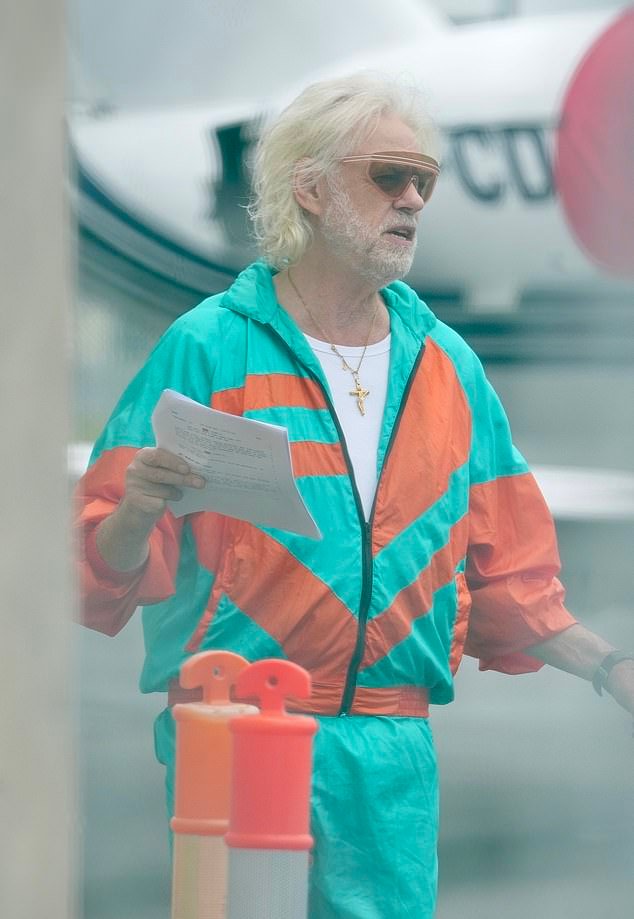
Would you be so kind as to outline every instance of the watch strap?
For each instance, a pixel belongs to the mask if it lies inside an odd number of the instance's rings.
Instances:
[[[627,652],[616,650],[611,652],[604,658],[592,677],[592,683],[595,690],[599,695],[602,695],[602,690],[605,686],[610,672],[615,665],[625,660],[634,660],[634,654]]]

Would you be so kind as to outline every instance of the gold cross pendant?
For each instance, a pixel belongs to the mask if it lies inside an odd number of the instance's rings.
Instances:
[[[358,376],[354,373],[355,390],[349,392],[350,395],[356,397],[359,410],[361,415],[365,415],[365,398],[370,395],[370,390],[364,390],[360,383]]]

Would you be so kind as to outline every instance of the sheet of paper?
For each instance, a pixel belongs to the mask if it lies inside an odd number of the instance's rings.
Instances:
[[[211,409],[167,388],[162,394],[151,417],[157,445],[183,458],[207,483],[204,489],[185,488],[182,500],[169,502],[171,510],[177,517],[204,510],[210,510],[262,525],[275,527],[318,539],[322,537],[297,488],[293,474],[287,430],[281,426],[260,422]]]

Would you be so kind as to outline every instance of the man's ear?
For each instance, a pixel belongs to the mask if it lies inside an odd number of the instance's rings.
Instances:
[[[310,168],[315,161],[310,158],[306,157],[296,162],[293,174],[293,193],[296,200],[302,209],[309,213],[316,215],[321,213],[323,206],[323,184],[321,180],[313,181],[310,177]]]

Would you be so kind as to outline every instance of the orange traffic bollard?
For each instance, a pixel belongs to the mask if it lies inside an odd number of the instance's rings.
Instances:
[[[227,852],[224,837],[228,827],[230,796],[232,736],[229,730],[229,720],[236,715],[251,716],[258,711],[254,706],[230,702],[230,688],[247,663],[243,658],[230,652],[209,651],[195,655],[184,663],[180,673],[180,685],[190,690],[202,686],[203,701],[175,705],[173,711],[176,724],[176,764],[174,816],[171,821],[174,839],[172,894],[172,919],[224,919],[226,912],[227,886]]]
[[[310,832],[310,797],[312,773],[312,741],[318,725],[313,717],[288,714],[284,706],[286,697],[307,698],[310,693],[310,675],[296,664],[282,660],[262,660],[250,665],[237,678],[235,690],[238,698],[258,698],[261,709],[260,715],[233,718],[229,726],[234,738],[230,827],[225,840],[229,849],[229,882],[228,919],[299,919],[306,916],[307,904],[309,854],[312,843]]]

